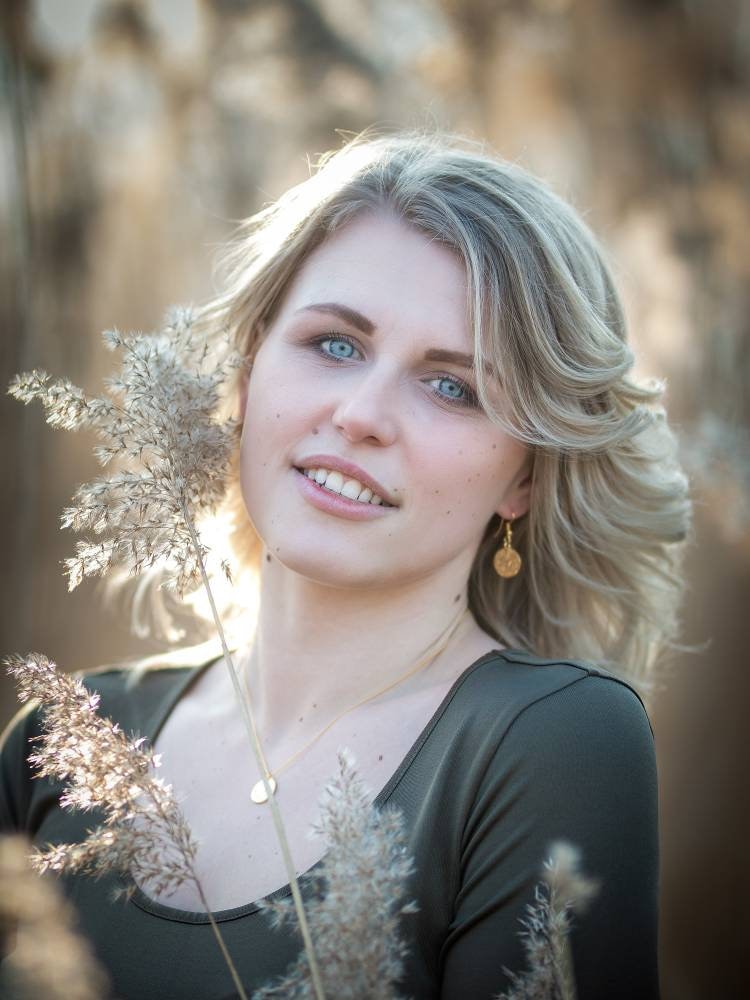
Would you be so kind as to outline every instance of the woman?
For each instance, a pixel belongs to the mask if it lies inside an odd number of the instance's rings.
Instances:
[[[510,985],[503,968],[524,972],[526,960],[518,932],[551,842],[562,838],[581,848],[585,872],[602,883],[597,899],[577,922],[571,938],[579,999],[657,996],[657,787],[652,733],[642,700],[655,655],[673,637],[680,586],[677,543],[685,537],[689,502],[655,387],[639,387],[628,375],[632,364],[619,303],[599,248],[576,214],[531,176],[459,140],[404,134],[360,137],[323,161],[314,175],[244,224],[229,254],[227,290],[203,312],[209,328],[228,329],[251,364],[235,388],[244,429],[229,499],[244,546],[239,557],[259,570],[260,602],[256,633],[237,658],[299,872],[319,861],[322,846],[306,836],[341,745],[349,747],[376,804],[401,808],[417,870],[405,893],[420,909],[402,920],[409,951],[401,993],[411,997],[490,998]],[[289,890],[262,784],[251,804],[241,791],[260,782],[223,663],[215,661],[141,671],[126,689],[125,670],[102,671],[87,679],[102,695],[101,712],[152,739],[201,847],[197,868],[248,992],[284,971],[300,943],[270,926],[253,901]],[[231,988],[199,898],[187,885],[163,900],[142,885],[125,908],[107,903],[107,884],[74,878],[67,888],[120,997],[220,997]],[[82,837],[87,824],[56,809],[58,790],[27,778],[24,745],[36,722],[33,713],[11,728],[3,754],[2,824],[31,831],[39,842]]]

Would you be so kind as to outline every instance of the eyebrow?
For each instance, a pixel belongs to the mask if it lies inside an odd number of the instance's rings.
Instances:
[[[300,313],[309,311],[336,315],[347,323],[369,336],[374,334],[376,327],[372,321],[358,311],[339,303],[332,302],[316,303],[305,306],[295,312]],[[439,348],[427,349],[424,355],[424,361],[439,361],[455,364],[470,369],[474,369],[474,357],[463,352]]]

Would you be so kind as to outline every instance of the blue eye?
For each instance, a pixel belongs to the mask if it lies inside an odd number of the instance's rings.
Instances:
[[[473,389],[466,383],[457,377],[448,375],[440,375],[426,381],[430,384],[437,382],[439,387],[445,387],[433,391],[433,395],[442,403],[446,403],[450,406],[476,408],[478,404],[478,399]],[[341,362],[353,359],[356,354],[360,354],[359,348],[354,340],[345,335],[331,333],[321,337],[316,338],[312,343],[324,356]]]
[[[446,392],[442,390],[435,392],[439,397],[452,405],[475,406],[477,401],[475,394],[471,388],[464,382],[457,378],[452,376],[440,376],[429,381],[433,382],[437,382],[439,386],[447,387],[448,391]]]
[[[346,337],[339,335],[319,338],[315,343],[320,347],[324,354],[337,359],[350,359],[357,348],[353,341]],[[331,349],[324,349],[324,345],[331,345]]]

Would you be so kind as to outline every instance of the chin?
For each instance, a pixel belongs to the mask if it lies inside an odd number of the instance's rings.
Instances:
[[[318,585],[345,590],[354,590],[365,588],[394,586],[394,565],[375,565],[372,560],[363,560],[362,549],[338,554],[323,545],[315,546],[294,545],[293,540],[287,538],[281,541],[266,545],[272,557],[289,571]]]

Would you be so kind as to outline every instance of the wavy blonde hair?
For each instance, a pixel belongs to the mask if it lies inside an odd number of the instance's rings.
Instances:
[[[329,235],[363,213],[386,209],[460,255],[467,271],[478,395],[488,416],[531,447],[533,462],[530,511],[514,525],[514,543],[524,558],[523,571],[513,579],[499,579],[491,565],[499,522],[496,515],[488,524],[469,576],[469,605],[479,625],[504,645],[529,649],[546,658],[592,660],[650,692],[653,664],[666,647],[676,648],[677,610],[683,586],[679,563],[691,516],[686,479],[676,459],[676,445],[659,401],[664,387],[634,382],[622,308],[600,245],[575,211],[531,174],[486,152],[481,145],[453,135],[404,132],[383,135],[367,131],[348,141],[340,150],[323,154],[309,178],[242,223],[219,261],[224,271],[224,291],[202,309],[201,322],[207,329],[230,334],[241,353],[251,359],[302,263]],[[249,523],[239,490],[238,459],[235,455],[227,504],[233,520],[236,557],[243,568],[257,567],[261,546]],[[493,402],[490,381],[501,388],[502,410]]]

